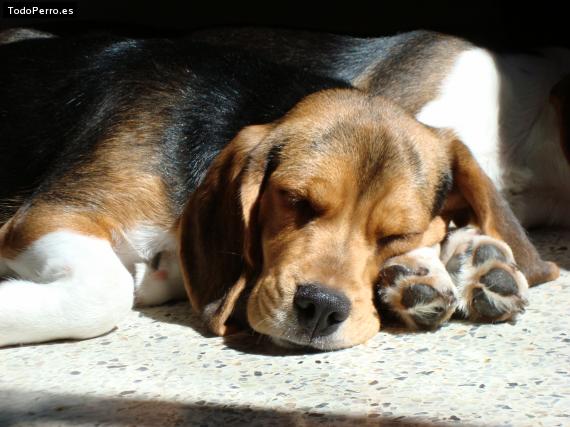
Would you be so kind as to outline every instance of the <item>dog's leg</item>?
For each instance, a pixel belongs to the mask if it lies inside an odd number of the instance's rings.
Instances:
[[[450,318],[456,307],[457,296],[455,287],[439,257],[439,245],[435,246],[420,248],[400,256],[389,259],[381,270],[378,293],[381,316],[392,313],[405,322],[407,326],[413,329],[435,329]]]
[[[81,339],[94,337],[112,330],[131,308],[133,301],[133,278],[121,262],[107,240],[80,234],[74,231],[53,231],[43,235],[26,247],[19,249],[17,256],[2,259],[16,278],[0,282],[0,346],[29,343],[35,343],[58,339]],[[5,243],[3,250],[10,249]]]
[[[510,247],[504,242],[484,235],[480,235],[476,229],[469,227],[458,230],[451,234],[443,245],[441,258],[460,293],[458,309],[458,314],[473,321],[484,322],[494,322],[514,320],[519,313],[523,312],[527,301],[528,284],[524,276],[517,267]]]
[[[157,254],[149,264],[139,264],[140,268],[137,268],[137,282],[135,290],[135,302],[137,306],[150,306],[159,305],[172,300],[183,299],[187,298],[176,253],[169,251],[162,251]]]

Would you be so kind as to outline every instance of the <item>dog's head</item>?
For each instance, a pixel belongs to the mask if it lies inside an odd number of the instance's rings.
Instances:
[[[293,344],[321,349],[334,349],[352,346],[367,340],[379,330],[380,316],[374,305],[374,286],[381,266],[388,258],[425,245],[432,245],[442,240],[445,233],[445,221],[454,216],[470,218],[490,234],[521,244],[529,251],[536,253],[490,182],[461,143],[422,125],[402,110],[384,99],[365,95],[354,89],[326,91],[309,96],[278,122],[245,128],[217,157],[202,184],[193,195],[179,223],[181,263],[187,290],[194,307],[205,315],[212,330],[221,335],[228,333],[229,319],[241,300],[245,308],[247,322],[257,332],[270,336],[279,344]]]

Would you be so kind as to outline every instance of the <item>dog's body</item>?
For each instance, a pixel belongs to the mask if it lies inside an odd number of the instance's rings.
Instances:
[[[239,300],[245,298],[247,321],[255,330],[273,337],[278,342],[332,350],[365,341],[379,329],[379,317],[373,303],[380,266],[390,258],[399,262],[388,263],[380,299],[412,326],[435,327],[451,316],[459,300],[463,313],[476,320],[504,320],[514,317],[524,305],[526,280],[514,265],[515,259],[532,285],[556,277],[558,269],[540,259],[508,208],[463,144],[452,135],[426,127],[389,101],[345,86],[354,76],[339,80],[257,60],[249,55],[194,44],[189,40],[63,39],[28,33],[10,35],[0,49],[0,114],[2,181],[1,275],[16,277],[0,283],[0,345],[97,336],[112,329],[133,304],[133,273],[136,262],[149,265],[136,296],[142,304],[156,304],[178,294],[177,250],[187,291],[195,309],[203,313],[214,333],[223,334]],[[459,279],[454,284],[442,265],[399,267],[423,258],[441,263],[436,250],[427,249],[443,240],[445,223],[468,219],[493,238],[450,239],[443,258]],[[326,88],[343,88],[310,95]]]
[[[39,38],[27,32],[23,42],[1,45],[0,96],[1,127],[0,208],[3,252],[0,267],[2,275],[27,279],[6,281],[0,287],[0,345],[93,336],[110,330],[133,304],[132,274],[137,263],[155,264],[142,272],[136,297],[140,304],[157,304],[184,294],[177,263],[176,222],[189,197],[203,178],[212,160],[242,127],[250,124],[270,122],[280,117],[306,94],[329,87],[344,87],[343,83],[257,62],[255,58],[218,49],[163,40],[140,41],[97,37],[80,39]],[[73,279],[57,281],[62,264],[75,271]],[[24,251],[34,241],[34,249]]]
[[[570,87],[570,50],[559,48],[543,49],[525,54],[497,54],[458,38],[424,31],[418,31],[390,37],[363,39],[337,35],[266,29],[218,29],[196,33],[193,38],[202,42],[248,49],[265,58],[308,71],[347,81],[362,89],[391,99],[411,113],[421,122],[434,127],[452,129],[470,149],[483,168],[510,203],[515,213],[524,226],[559,225],[570,228],[570,134],[565,128],[570,125]]]

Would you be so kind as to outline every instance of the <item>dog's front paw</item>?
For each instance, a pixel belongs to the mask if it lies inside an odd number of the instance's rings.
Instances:
[[[442,251],[442,260],[461,295],[457,309],[459,316],[478,322],[498,322],[515,320],[518,314],[523,312],[527,302],[527,295],[528,285],[524,276],[516,266],[511,249],[505,242],[480,234],[472,228],[458,230],[452,234],[444,245]]]
[[[377,291],[377,297],[380,314],[383,318],[393,314],[411,328],[416,329],[433,330],[449,319],[455,310],[457,302],[456,290],[449,276],[439,258],[439,251],[435,248],[422,248],[391,259],[384,265],[380,274]]]

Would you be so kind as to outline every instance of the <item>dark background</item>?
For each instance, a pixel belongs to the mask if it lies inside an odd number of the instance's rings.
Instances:
[[[379,36],[420,28],[429,29],[458,35],[487,46],[498,48],[529,48],[546,45],[561,45],[570,47],[570,13],[564,1],[546,1],[510,2],[498,0],[494,2],[450,1],[355,1],[345,0],[341,3],[291,2],[265,2],[247,3],[243,1],[224,2],[186,1],[137,1],[77,0],[78,12],[73,18],[45,19],[0,19],[0,28],[20,26],[31,26],[64,34],[96,30],[105,30],[132,36],[173,36],[187,33],[195,29],[219,26],[253,25],[316,30],[363,36]],[[18,0],[23,3],[32,4],[35,0]]]

